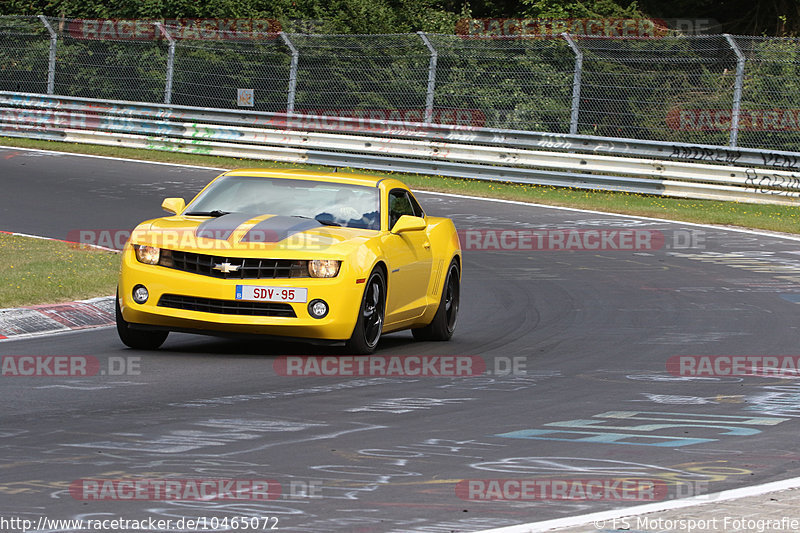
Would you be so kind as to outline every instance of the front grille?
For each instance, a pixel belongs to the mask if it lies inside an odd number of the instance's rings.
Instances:
[[[296,318],[296,314],[291,305],[283,303],[241,301],[237,300],[224,300],[187,296],[171,294],[163,294],[158,302],[158,306],[186,310],[220,314],[258,316],[287,317]]]
[[[287,259],[239,258],[201,254],[190,252],[167,250],[162,250],[159,265],[187,272],[223,279],[258,279],[299,278],[308,277],[307,262],[303,261]],[[223,272],[220,268],[234,270],[229,272]]]

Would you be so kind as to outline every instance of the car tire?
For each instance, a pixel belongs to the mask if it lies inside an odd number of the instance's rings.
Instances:
[[[368,355],[375,351],[381,336],[385,312],[386,296],[386,283],[384,275],[380,268],[374,268],[367,281],[359,308],[358,318],[352,334],[346,345],[346,350],[355,355]]]
[[[458,262],[454,259],[449,266],[438,309],[431,323],[421,328],[412,329],[412,334],[417,341],[446,341],[451,339],[455,329],[460,301],[460,271]]]
[[[168,331],[143,330],[131,328],[129,323],[123,318],[119,304],[119,298],[117,294],[115,302],[116,327],[120,340],[127,346],[134,349],[145,350],[154,350],[160,347],[165,341],[169,333]]]

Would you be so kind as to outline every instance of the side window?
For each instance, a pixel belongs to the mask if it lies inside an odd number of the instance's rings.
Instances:
[[[408,195],[405,190],[399,189],[390,191],[389,196],[389,228],[391,230],[402,215],[410,215],[414,216],[414,211]]]
[[[415,216],[422,217],[424,218],[425,216],[424,212],[419,204],[412,194],[408,194],[409,199]]]

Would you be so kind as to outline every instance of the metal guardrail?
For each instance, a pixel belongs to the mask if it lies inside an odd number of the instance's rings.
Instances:
[[[228,19],[74,19],[39,16],[0,16],[0,90],[206,107],[270,112],[343,114],[382,113],[385,117],[417,115],[419,122],[447,122],[495,128],[696,143],[721,146],[800,151],[800,87],[795,82],[800,61],[800,39],[726,35],[686,35],[651,25],[631,34],[619,18],[600,35],[582,35],[581,25],[543,21],[539,27],[505,19],[503,35],[474,35],[463,26],[454,34],[333,35],[283,32],[268,20]],[[585,21],[587,31],[596,21]]]
[[[800,166],[800,153],[778,152],[657,142],[444,125],[324,117],[318,116],[199,108],[5,92],[0,92],[0,135],[53,139],[75,142],[272,160],[377,170],[387,170],[470,178],[692,198],[800,205],[800,174],[792,171]]]

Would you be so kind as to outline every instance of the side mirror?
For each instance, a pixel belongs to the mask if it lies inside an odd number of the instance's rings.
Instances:
[[[174,214],[178,214],[184,210],[185,206],[185,202],[183,198],[165,198],[161,205],[162,209],[166,211]]]
[[[425,218],[407,215],[402,215],[395,224],[391,230],[391,232],[397,234],[410,231],[417,231],[424,230],[427,226]]]

